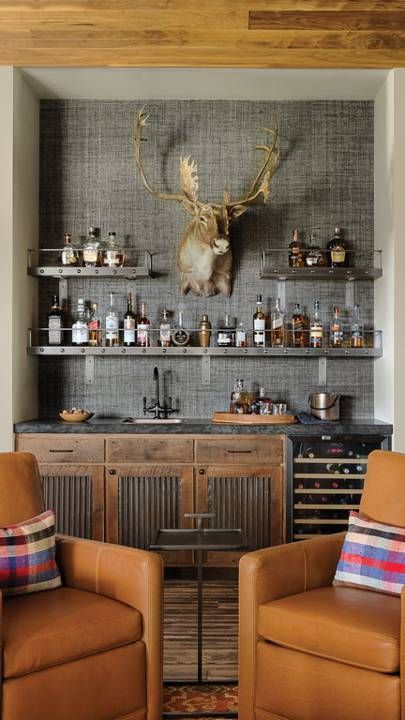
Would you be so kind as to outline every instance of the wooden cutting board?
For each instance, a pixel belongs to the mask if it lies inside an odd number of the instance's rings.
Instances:
[[[293,424],[297,422],[295,415],[268,415],[246,414],[237,414],[226,412],[214,412],[212,418],[212,422],[217,423],[223,423],[243,425],[263,425],[278,424],[282,425]]]

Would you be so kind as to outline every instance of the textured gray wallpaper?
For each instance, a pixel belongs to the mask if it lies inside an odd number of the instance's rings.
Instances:
[[[262,126],[278,122],[281,138],[281,163],[273,182],[270,203],[253,206],[232,227],[235,279],[232,298],[220,296],[206,299],[180,295],[175,264],[176,248],[188,217],[179,204],[159,201],[146,192],[135,170],[132,146],[134,112],[140,108],[139,102],[43,101],[41,111],[40,235],[42,247],[56,247],[66,230],[80,236],[91,223],[100,228],[102,234],[114,229],[132,255],[141,257],[143,248],[153,251],[158,278],[134,283],[124,281],[70,281],[72,307],[80,296],[106,307],[112,289],[123,311],[127,290],[135,292],[138,303],[146,300],[150,319],[156,324],[165,305],[170,311],[184,310],[186,325],[195,327],[204,311],[216,327],[228,312],[250,326],[257,292],[262,293],[267,306],[276,300],[277,282],[259,280],[261,251],[270,247],[288,247],[294,226],[313,233],[324,246],[338,223],[342,225],[351,248],[368,249],[373,247],[373,102],[322,102],[152,101],[146,104],[151,116],[142,146],[144,164],[153,185],[160,189],[178,189],[178,156],[190,153],[198,163],[201,199],[218,201],[226,184],[234,200],[246,190],[258,169],[261,154],[253,148],[265,138]],[[58,408],[79,404],[100,413],[141,414],[141,395],[152,393],[152,371],[155,364],[165,371],[173,396],[180,399],[181,413],[187,416],[209,416],[214,409],[226,409],[234,377],[243,376],[247,386],[264,384],[272,397],[285,398],[295,408],[305,408],[308,394],[318,387],[318,363],[314,359],[212,359],[211,386],[201,386],[201,361],[197,358],[96,358],[96,384],[84,385],[84,362],[80,359],[41,358],[40,365],[41,416],[53,415]],[[342,414],[360,417],[373,414],[373,360],[328,360],[328,388],[346,393]],[[314,298],[320,300],[325,323],[334,304],[345,305],[344,283],[287,283],[288,308],[298,301],[311,312]],[[371,282],[356,283],[355,296],[368,323],[372,322],[373,290]],[[56,283],[43,281],[40,285],[40,309],[43,321]]]

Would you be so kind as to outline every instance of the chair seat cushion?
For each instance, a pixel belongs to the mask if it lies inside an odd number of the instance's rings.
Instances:
[[[388,673],[399,672],[400,624],[400,598],[348,587],[325,587],[271,602],[259,607],[258,618],[258,634],[264,638],[276,644],[356,666]]]
[[[124,604],[90,592],[63,587],[50,591],[37,593],[30,595],[6,598],[3,605],[3,674],[5,678],[15,677],[91,655],[130,643],[140,639],[142,631],[141,615],[138,611]]]

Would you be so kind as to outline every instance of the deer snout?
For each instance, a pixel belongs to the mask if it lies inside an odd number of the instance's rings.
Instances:
[[[222,237],[218,237],[213,240],[212,248],[215,255],[220,255],[224,254],[228,252],[230,248],[230,243],[228,238]]]

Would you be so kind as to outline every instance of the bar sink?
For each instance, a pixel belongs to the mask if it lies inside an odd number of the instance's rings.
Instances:
[[[129,417],[122,421],[125,424],[147,424],[151,425],[164,424],[178,424],[184,421],[182,418],[159,418],[155,419],[151,418],[133,418]]]

